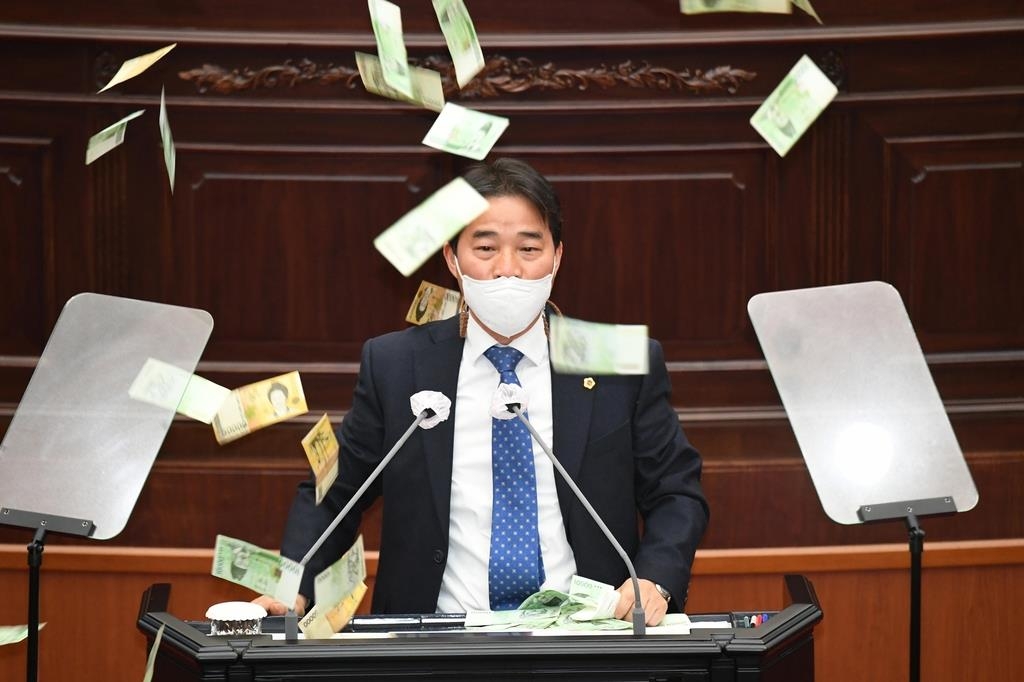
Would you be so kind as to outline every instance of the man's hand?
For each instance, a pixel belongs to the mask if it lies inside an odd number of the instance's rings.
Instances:
[[[645,621],[647,625],[658,625],[667,613],[668,603],[657,589],[652,581],[644,579],[639,579],[640,595],[645,614]],[[631,620],[630,615],[635,601],[632,580],[627,579],[618,589],[620,596],[619,603],[615,612],[615,617],[624,620]]]
[[[251,601],[261,606],[271,615],[277,616],[286,614],[288,610],[288,606],[268,595],[263,595]],[[308,600],[301,594],[297,595],[294,610],[299,617],[304,616]]]

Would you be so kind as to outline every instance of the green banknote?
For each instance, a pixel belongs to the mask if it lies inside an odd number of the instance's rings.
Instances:
[[[211,575],[247,587],[261,594],[269,595],[287,605],[293,606],[297,596],[304,567],[297,562],[270,551],[244,541],[218,534],[216,541]]]
[[[750,120],[751,124],[780,156],[784,157],[796,142],[837,94],[837,88],[820,70],[810,58],[804,55],[763,103]]]
[[[681,0],[680,5],[683,14],[696,14],[718,12],[788,13],[792,13],[790,0]]]
[[[550,629],[584,631],[591,630],[623,630],[632,628],[631,623],[614,618],[614,612],[619,600],[619,593],[613,586],[578,576],[573,576],[568,594],[552,589],[543,590],[527,597],[517,609],[505,611],[471,611],[466,614],[465,628],[485,630],[539,630]]]
[[[386,82],[380,60],[374,55],[356,51],[355,55],[357,66],[365,89],[369,92],[391,99],[412,103],[427,109],[439,112],[443,109],[445,103],[442,83],[440,74],[430,69],[409,66],[412,94],[409,98]]]
[[[580,576],[575,575],[571,578],[569,597],[571,601],[579,604],[583,607],[570,615],[571,620],[578,621],[587,621],[614,618],[615,610],[620,600],[619,592],[611,585]]]
[[[514,610],[498,611],[471,611],[466,614],[465,627],[470,628],[478,628],[486,630],[530,630],[547,628],[554,624],[560,616],[560,607],[556,605],[534,608],[519,608]]]
[[[386,0],[367,0],[385,82],[392,88],[408,99],[413,99],[414,93],[403,35],[400,7]]]
[[[550,362],[557,372],[568,374],[647,374],[649,367],[648,333],[646,325],[624,325],[589,322],[556,315],[550,317]]]
[[[355,612],[367,589],[365,581],[367,574],[362,534],[354,544],[339,560],[316,576],[314,585],[315,593],[315,604],[298,625],[307,638],[318,638],[329,637],[343,629]]]
[[[123,143],[128,122],[142,115],[145,110],[137,110],[90,137],[87,145],[85,163],[89,165],[105,154]]]
[[[134,380],[128,391],[131,398],[167,409],[175,410],[179,413],[207,424],[211,422],[231,391],[204,378],[154,358],[148,358]]]
[[[159,119],[159,129],[164,160],[168,175],[171,192],[173,195],[176,163],[176,155],[175,148],[166,109],[164,87],[161,92]]]
[[[510,123],[507,118],[483,113],[448,102],[439,115],[423,140],[423,144],[440,150],[477,160],[484,159]]]
[[[632,623],[611,617],[601,619],[585,620],[579,620],[572,615],[560,617],[552,627],[559,630],[584,631],[607,631],[632,630]]]
[[[365,580],[367,574],[364,550],[363,537],[359,535],[352,547],[337,561],[316,576],[314,586],[315,602],[333,607],[346,597],[351,594],[357,585]]]
[[[120,83],[135,77],[142,73],[174,48],[177,44],[175,43],[158,50],[125,61],[109,82],[97,92],[101,93],[110,88]]]
[[[13,626],[0,626],[0,646],[18,643],[28,638],[29,625],[15,625]],[[47,624],[44,622],[39,624],[38,629],[40,630]]]
[[[461,88],[471,81],[473,77],[483,69],[485,64],[473,22],[463,0],[431,0],[454,65],[458,84]]]
[[[374,245],[385,258],[404,275],[408,276],[418,268],[460,230],[488,209],[489,203],[462,178],[458,177],[440,189],[380,234],[374,241]]]

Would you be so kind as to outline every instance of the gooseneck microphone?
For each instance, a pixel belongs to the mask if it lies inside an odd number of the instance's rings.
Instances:
[[[417,427],[428,429],[447,419],[450,413],[451,401],[444,394],[433,391],[422,391],[411,396],[410,401],[415,419],[349,500],[299,562],[303,569],[319,549],[373,483],[410,437]],[[297,615],[292,604],[285,617],[285,640],[297,640]]]
[[[634,593],[634,603],[632,611],[632,622],[634,636],[641,637],[645,635],[645,614],[642,604],[640,593],[639,581],[632,561],[598,514],[589,501],[554,455],[552,451],[522,412],[521,402],[510,402],[505,405],[508,411],[515,414],[526,427],[548,457],[555,468],[609,541],[624,562],[630,574]],[[513,391],[519,387],[513,385]]]

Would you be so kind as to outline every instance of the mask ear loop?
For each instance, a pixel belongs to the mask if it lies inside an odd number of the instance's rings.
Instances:
[[[546,301],[546,307],[543,319],[544,327],[546,336],[550,336],[549,311],[546,309],[549,308],[561,318],[563,314],[557,305],[550,299]]]
[[[469,309],[463,296],[460,303],[459,322],[459,334],[461,338],[466,338],[468,326],[469,314]]]

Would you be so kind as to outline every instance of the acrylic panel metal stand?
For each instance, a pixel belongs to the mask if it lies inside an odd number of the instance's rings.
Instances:
[[[173,387],[168,403],[159,406],[130,397],[129,390],[150,357],[191,375],[212,331],[213,321],[206,311],[84,292],[71,298],[64,306],[0,446],[0,524],[32,529],[35,535],[29,546],[29,604],[27,680],[34,682],[38,673],[39,575],[46,534],[54,532],[106,540],[123,531],[174,415],[185,386]]]
[[[899,293],[883,282],[862,283],[760,294],[749,300],[748,311],[825,513],[837,523],[850,524],[902,519],[908,527],[911,558],[910,680],[917,682],[920,676],[920,580],[924,533],[918,520],[924,516],[968,511],[977,504],[978,494]]]

